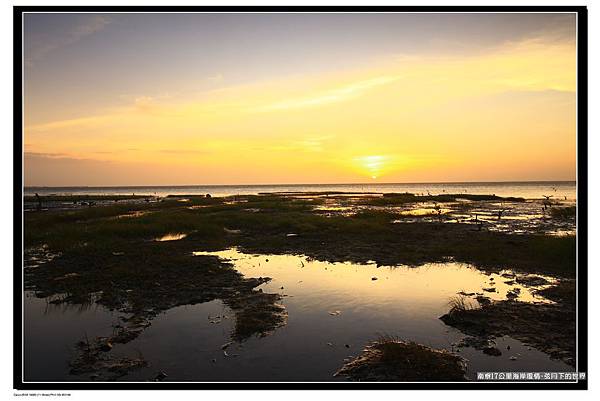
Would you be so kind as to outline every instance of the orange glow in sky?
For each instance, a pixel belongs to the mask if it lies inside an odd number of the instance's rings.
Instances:
[[[128,35],[126,27],[146,21],[106,19],[81,29],[86,20],[61,19],[63,32],[42,35],[45,25],[26,19],[25,124],[25,185],[159,185],[204,184],[490,181],[575,179],[576,158],[576,63],[574,17],[542,24],[541,28],[508,38],[490,34],[489,42],[470,45],[469,36],[455,38],[457,42],[439,43],[419,49],[395,49],[379,44],[345,50],[347,64],[307,56],[332,49],[345,49],[343,42],[303,43],[282,35],[268,46],[257,37],[260,49],[243,57],[222,55],[217,47],[210,58],[187,59],[203,49],[202,40],[193,48],[177,48],[177,37],[163,37],[153,50],[150,24],[146,41],[117,43],[113,38]],[[291,47],[288,51],[308,55],[287,65],[276,49],[277,45]],[[124,53],[111,59],[111,51],[120,45]],[[324,39],[332,35],[325,24],[320,33]],[[441,26],[438,40],[448,37]],[[177,34],[195,35],[183,28]],[[488,29],[503,29],[500,23]]]

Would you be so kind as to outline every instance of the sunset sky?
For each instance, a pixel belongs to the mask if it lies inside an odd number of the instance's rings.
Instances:
[[[24,23],[25,179],[26,186],[230,184],[575,180],[576,163],[576,18],[574,14],[65,14],[26,14]]]

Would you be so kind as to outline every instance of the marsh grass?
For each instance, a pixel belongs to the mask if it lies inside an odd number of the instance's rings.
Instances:
[[[496,301],[484,307],[475,309],[455,309],[440,317],[445,324],[456,328],[468,335],[483,339],[487,339],[496,337],[509,336],[549,354],[553,358],[559,359],[574,367],[576,346],[575,280],[561,280],[558,285],[547,289],[538,291],[539,294],[556,301],[556,304],[545,304],[521,302],[509,300]]]
[[[153,196],[147,195],[135,195],[130,195],[43,195],[39,197],[42,202],[78,202],[101,201],[110,201],[133,200],[139,200],[153,198]],[[34,195],[25,195],[22,199],[26,202],[37,202],[37,197]]]
[[[348,361],[336,372],[336,376],[340,375],[347,376],[350,380],[359,381],[428,381],[432,380],[443,381],[460,381],[465,380],[466,364],[462,358],[443,350],[436,350],[426,346],[412,342],[403,341],[397,337],[388,335],[380,335],[378,339],[369,344],[360,355]]]
[[[222,249],[235,246],[246,252],[282,254],[302,254],[318,260],[364,263],[372,259],[381,265],[415,265],[445,261],[450,257],[459,262],[471,263],[483,269],[498,270],[506,267],[527,272],[542,272],[571,278],[575,271],[575,237],[555,237],[539,235],[512,235],[493,232],[475,232],[469,224],[443,224],[420,221],[414,223],[392,224],[398,215],[388,210],[362,210],[352,216],[334,215],[328,217],[312,211],[323,199],[303,199],[272,195],[255,195],[220,198],[186,197],[190,201],[180,202],[180,197],[168,197],[159,202],[141,203],[120,203],[65,211],[55,210],[26,212],[24,218],[25,249],[43,249],[60,256],[34,268],[25,268],[25,288],[36,292],[38,297],[60,296],[60,303],[89,304],[91,294],[102,294],[94,302],[148,321],[160,312],[176,306],[221,299],[236,313],[236,325],[231,335],[234,341],[243,341],[253,335],[266,335],[285,324],[287,316],[279,295],[262,293],[254,288],[269,278],[244,278],[229,264],[212,257],[193,256],[193,251]],[[456,365],[459,361],[437,351],[388,336],[380,338],[370,349],[377,357],[376,377],[408,377],[419,380],[425,377],[460,377]],[[411,368],[398,363],[388,376],[387,362],[396,361],[409,354],[422,369],[418,376],[411,376]],[[169,233],[187,233],[187,237],[177,241],[157,242],[153,239]],[[471,311],[468,301],[457,299],[451,307],[457,311]],[[129,341],[137,335],[132,331],[118,334],[119,341]],[[146,210],[127,219],[114,217]],[[190,205],[203,206],[191,210]]]
[[[397,336],[384,333],[382,334],[378,334],[377,339],[374,343],[375,347],[381,351],[381,359],[384,361],[394,361],[399,360],[407,356],[405,352],[406,350],[404,346],[400,346],[406,344]]]
[[[222,198],[189,197],[190,202],[180,202],[175,197],[148,204],[119,204],[64,211],[25,212],[25,247],[47,245],[51,251],[58,252],[80,249],[89,253],[115,251],[174,232],[189,234],[181,242],[193,250],[203,247],[212,249],[225,246],[239,246],[250,251],[266,253],[302,253],[322,260],[363,262],[371,259],[387,265],[408,264],[416,265],[446,260],[449,256],[458,261],[474,264],[484,269],[511,268],[529,272],[539,272],[569,276],[574,276],[575,236],[515,235],[492,232],[473,232],[472,224],[444,224],[422,221],[393,224],[401,216],[388,210],[360,210],[352,216],[337,215],[327,216],[313,212],[314,206],[321,203],[323,199],[301,199],[270,195],[254,195]],[[138,211],[151,211],[128,219],[119,219],[114,217]],[[224,229],[239,230],[240,235],[230,235]],[[202,205],[201,209],[189,209],[190,204]],[[289,233],[297,234],[293,240],[285,236]]]
[[[550,215],[552,218],[559,219],[571,219],[576,217],[576,206],[570,206],[568,207],[556,207],[550,208]]]
[[[450,298],[448,302],[449,309],[449,313],[454,313],[478,309],[478,305],[469,298],[463,295],[459,294]]]
[[[363,199],[361,203],[363,204],[375,206],[387,206],[421,202],[438,202],[440,203],[455,202],[459,200],[482,201],[495,201],[518,202],[525,202],[525,198],[515,197],[502,197],[494,195],[462,194],[450,194],[428,195],[420,195],[409,193],[387,193],[380,197],[371,197]]]
[[[576,302],[576,280],[561,280],[557,285],[551,286],[537,291],[538,294],[543,296],[548,299],[567,305],[574,306]]]

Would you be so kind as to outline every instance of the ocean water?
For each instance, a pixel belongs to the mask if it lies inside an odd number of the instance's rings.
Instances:
[[[370,192],[381,193],[404,192],[429,194],[458,193],[483,194],[494,194],[500,196],[508,196],[523,197],[529,199],[539,199],[545,196],[551,196],[556,199],[576,200],[576,181],[541,181],[539,182],[513,182],[451,183],[387,183],[337,184],[238,185],[201,185],[179,186],[128,186],[106,187],[26,187],[24,191],[25,195],[32,195],[37,192],[40,196],[49,195],[95,195],[99,194],[114,195],[127,195],[131,194],[159,196],[193,194],[210,194],[214,196],[246,195],[253,194],[279,192],[311,192],[334,191],[365,193]]]

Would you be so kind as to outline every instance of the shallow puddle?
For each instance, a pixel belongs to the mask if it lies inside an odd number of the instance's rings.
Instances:
[[[237,270],[249,277],[271,277],[272,281],[259,287],[265,292],[281,294],[289,316],[287,325],[269,337],[250,341],[245,345],[239,361],[227,363],[242,364],[246,351],[269,366],[276,362],[284,371],[269,373],[280,380],[331,380],[330,375],[348,355],[357,355],[365,344],[380,334],[390,334],[437,348],[453,349],[464,335],[437,319],[449,310],[448,301],[460,292],[482,294],[496,300],[506,299],[509,291],[518,292],[518,300],[525,302],[551,302],[533,292],[545,286],[529,287],[518,284],[514,275],[507,270],[494,274],[486,274],[468,265],[455,263],[429,264],[417,268],[404,266],[396,267],[320,262],[301,256],[279,255],[248,255],[232,249],[219,252],[195,252],[197,256],[213,255],[232,262]],[[498,347],[504,351],[501,357],[486,356],[480,351],[467,348],[460,351],[469,361],[469,374],[474,375],[477,371],[492,370],[572,370],[565,363],[552,360],[544,353],[524,346],[518,341],[507,336],[497,340]],[[543,276],[550,284],[556,280]],[[253,377],[255,373],[245,372]]]
[[[545,208],[543,199],[529,199],[523,202],[474,201],[462,199],[458,199],[453,202],[439,202],[427,201],[385,206],[364,205],[359,202],[337,197],[324,199],[323,204],[313,207],[314,212],[326,216],[351,216],[367,210],[384,211],[397,214],[399,218],[392,220],[392,223],[434,222],[472,224],[485,230],[517,234],[524,234],[541,233],[549,235],[576,235],[576,223],[574,218],[561,219],[552,217],[551,209],[576,206],[575,199],[554,200],[553,206]],[[357,200],[365,200],[364,197]]]
[[[526,287],[515,282],[516,275],[509,271],[487,274],[469,265],[458,263],[439,263],[427,264],[419,267],[399,266],[379,266],[375,264],[361,265],[350,263],[332,263],[313,260],[304,256],[276,255],[250,255],[231,249],[218,252],[194,252],[194,256],[216,256],[233,262],[236,269],[247,277],[271,277],[272,281],[260,287],[266,292],[276,292],[288,297],[292,296],[301,298],[295,303],[301,303],[308,308],[330,304],[332,310],[362,308],[368,305],[378,308],[397,307],[402,304],[416,313],[436,312],[440,316],[448,311],[448,303],[450,298],[462,292],[475,295],[484,295],[494,300],[505,300],[507,292],[515,289],[520,292],[517,300],[525,302],[552,302],[534,294],[534,290],[544,288],[546,286]],[[550,277],[536,275],[533,277],[542,277],[551,283],[556,280]]]
[[[288,313],[287,324],[265,338],[253,337],[241,344],[228,344],[235,324],[235,314],[219,300],[204,303],[173,308],[153,319],[151,324],[139,337],[127,344],[116,344],[112,351],[117,355],[142,355],[149,365],[120,379],[130,381],[149,380],[162,370],[167,374],[166,381],[338,381],[345,378],[332,376],[342,365],[345,358],[358,355],[366,344],[382,334],[388,334],[436,348],[457,352],[468,360],[468,375],[473,379],[478,371],[573,371],[569,366],[507,336],[495,340],[502,356],[490,356],[471,348],[457,349],[456,345],[465,335],[438,319],[449,310],[449,300],[460,292],[484,295],[497,300],[506,299],[508,291],[518,289],[518,300],[526,302],[550,302],[534,294],[534,290],[545,286],[527,287],[519,284],[511,272],[505,271],[494,274],[486,274],[468,265],[456,263],[427,264],[420,267],[391,267],[315,261],[300,255],[251,255],[230,249],[218,252],[195,252],[196,257],[218,257],[233,264],[235,268],[247,277],[271,277],[272,281],[258,287],[264,292],[283,294],[282,302]],[[105,335],[117,318],[102,308],[76,313],[69,309],[61,313],[61,320],[44,318],[45,300],[27,298],[25,319],[28,338],[26,357],[31,358],[29,377],[42,377],[45,367],[35,363],[42,354],[52,358],[52,380],[87,380],[83,377],[69,376],[66,368],[73,346],[85,333],[89,336]],[[554,281],[551,277],[543,277],[550,283]]]
[[[111,312],[97,304],[73,305],[64,304],[56,305],[49,303],[49,299],[36,298],[30,291],[25,293],[23,314],[24,340],[23,346],[24,352],[24,376],[26,381],[75,381],[84,380],[88,378],[69,375],[68,363],[75,353],[75,344],[86,336],[91,337],[109,335],[112,331],[112,325],[118,322],[118,314]]]
[[[180,240],[188,236],[184,233],[169,233],[155,239],[155,241],[162,242],[167,241],[171,241]]]
[[[121,219],[134,218],[141,217],[148,214],[153,213],[150,211],[135,211],[125,214],[118,215],[112,218],[115,219]]]
[[[410,204],[402,206],[380,207],[370,207],[376,210],[387,210],[405,217],[391,221],[395,223],[410,223],[422,221],[435,222],[472,224],[474,226],[481,225],[485,230],[517,234],[543,233],[549,235],[576,235],[575,219],[562,219],[552,218],[550,209],[543,209],[542,202],[535,200],[529,200],[525,202],[516,202],[504,203],[481,201],[473,202],[469,201],[453,202],[435,205],[427,202]],[[576,205],[571,201],[563,201],[557,207],[567,207]]]

